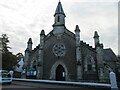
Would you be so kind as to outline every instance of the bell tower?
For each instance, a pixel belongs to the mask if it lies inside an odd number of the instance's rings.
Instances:
[[[64,32],[65,26],[65,17],[66,17],[64,12],[62,6],[61,2],[59,1],[54,15],[54,25],[53,23],[54,34],[58,34]]]
[[[62,5],[60,1],[59,2],[56,9],[54,16],[55,18],[54,22],[53,27],[58,26],[65,26],[65,17],[66,17],[62,7]]]

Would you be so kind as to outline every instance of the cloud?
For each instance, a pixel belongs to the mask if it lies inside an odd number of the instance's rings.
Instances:
[[[28,38],[31,37],[33,41],[33,48],[37,46],[39,43],[39,35],[42,29],[44,29],[46,34],[47,34],[53,29],[52,26],[54,22],[54,15],[56,7],[58,3],[58,1],[54,0],[48,1],[50,0],[42,0],[44,1],[38,0],[14,0],[10,1],[6,0],[2,0],[0,3],[0,33],[7,33],[9,37],[10,41],[10,46],[12,47],[11,51],[15,52],[13,53],[21,52],[23,53],[26,48],[27,44]],[[98,0],[100,1],[92,0],[65,0],[63,1],[61,0],[65,14],[66,14],[66,26],[70,31],[74,32],[75,29],[75,25],[79,25],[79,26],[81,30],[81,40],[82,40],[88,43],[93,46],[93,39],[94,31],[97,30],[100,35],[100,39],[103,44],[104,42],[104,46],[107,47],[113,48],[113,49],[117,55],[117,43],[117,26],[118,26],[117,22],[118,18],[117,7],[117,1],[119,0],[112,1],[114,0]]]
[[[69,13],[70,13],[68,17],[69,17],[68,21],[67,19],[68,27],[73,29],[71,30],[74,31],[73,25],[74,27],[77,23],[78,24],[81,30],[81,39],[85,41],[91,45],[94,46],[93,38],[94,32],[95,31],[99,31],[97,32],[101,35],[100,36],[101,43],[104,43],[105,48],[109,48],[108,47],[113,49],[116,54],[117,54],[118,50],[118,19],[117,2],[91,2],[93,3],[89,2],[75,2],[77,3],[73,3],[72,7],[70,8]],[[114,40],[114,44],[113,42]]]

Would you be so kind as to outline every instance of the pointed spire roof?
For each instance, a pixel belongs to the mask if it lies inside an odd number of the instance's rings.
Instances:
[[[32,39],[30,38],[29,37],[28,44],[32,44]]]
[[[43,29],[40,34],[41,35],[45,35],[45,31]]]
[[[96,32],[98,31],[95,31],[94,36],[94,38],[99,37],[98,33]]]
[[[55,12],[54,16],[57,14],[61,14],[65,15],[65,14],[63,10],[61,2],[59,1]]]
[[[75,32],[78,31],[80,32],[79,26],[77,25],[76,24]]]

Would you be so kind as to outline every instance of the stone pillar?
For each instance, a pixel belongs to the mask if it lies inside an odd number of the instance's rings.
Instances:
[[[27,43],[27,49],[25,51],[25,56],[24,58],[25,64],[23,64],[27,66],[29,58],[30,53],[32,50],[32,43],[33,45],[32,40],[30,37]]]
[[[118,89],[117,85],[116,76],[114,72],[110,72],[110,79],[111,85],[111,89]]]
[[[99,44],[100,40],[99,42],[99,36],[96,30],[94,33],[94,38],[93,36],[94,40],[94,44],[96,48],[100,43]]]
[[[28,47],[29,51],[32,51],[32,43],[33,45],[32,40],[30,37],[27,43],[27,49]]]
[[[29,68],[29,62],[30,64],[29,59],[29,57],[32,50],[32,43],[33,45],[32,40],[30,37],[27,43],[27,47],[25,51],[24,62],[23,70],[24,68],[26,71],[26,75],[25,73],[23,77],[26,77],[27,72]]]
[[[96,56],[97,60],[98,72],[99,81],[102,82],[104,82],[105,77],[104,76],[104,70],[103,57],[103,44],[100,44],[99,36],[97,32],[98,31],[95,31],[94,35],[93,39],[94,38],[95,47],[96,51]]]
[[[80,47],[76,47],[76,54],[77,66],[77,79],[79,82],[82,78],[82,67],[81,54]]]
[[[96,54],[97,58],[97,62],[98,66],[97,64],[98,68],[98,72],[99,80],[100,82],[104,82],[105,77],[104,76],[104,68],[103,59],[103,55],[101,54],[103,54],[102,50],[104,50],[100,47],[96,47],[97,56]]]
[[[38,79],[42,79],[43,77],[43,50],[41,48],[39,51],[39,56],[38,63],[37,67],[38,65],[37,70],[38,70],[37,73],[37,77]]]
[[[40,36],[40,40],[39,53],[38,66],[37,64],[38,68],[36,69],[38,69],[37,74],[37,78],[42,79],[43,77],[43,55],[44,41],[45,34],[44,30],[42,30]]]
[[[77,79],[79,82],[82,78],[82,60],[81,55],[80,42],[80,30],[78,25],[76,25],[75,33],[76,43],[76,55],[77,69]]]
[[[26,70],[27,66],[29,57],[29,53],[27,49],[25,50],[24,63],[24,67]]]

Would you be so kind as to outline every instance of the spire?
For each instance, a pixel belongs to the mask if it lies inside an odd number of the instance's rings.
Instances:
[[[63,10],[61,2],[59,0],[59,2],[56,9],[54,16],[57,14],[63,14],[65,17],[65,14]]]
[[[27,48],[30,52],[32,49],[32,43],[33,45],[32,40],[30,37],[27,43]]]
[[[45,31],[43,29],[40,34],[41,35],[45,35]]]
[[[93,36],[94,39],[95,47],[98,47],[100,45],[99,41],[100,43],[99,38],[99,36],[96,30],[94,33],[94,38]]]
[[[31,37],[30,39],[29,37],[28,44],[33,44],[32,41]]]
[[[99,36],[97,32],[98,31],[95,31],[93,39],[94,38],[98,38]]]
[[[63,10],[62,6],[60,1],[59,1],[54,15],[55,18],[54,23],[53,25],[54,29],[59,27],[64,28],[65,28],[65,17],[66,17]]]
[[[77,24],[76,27],[75,32],[78,32],[76,31],[80,32],[79,26]]]

